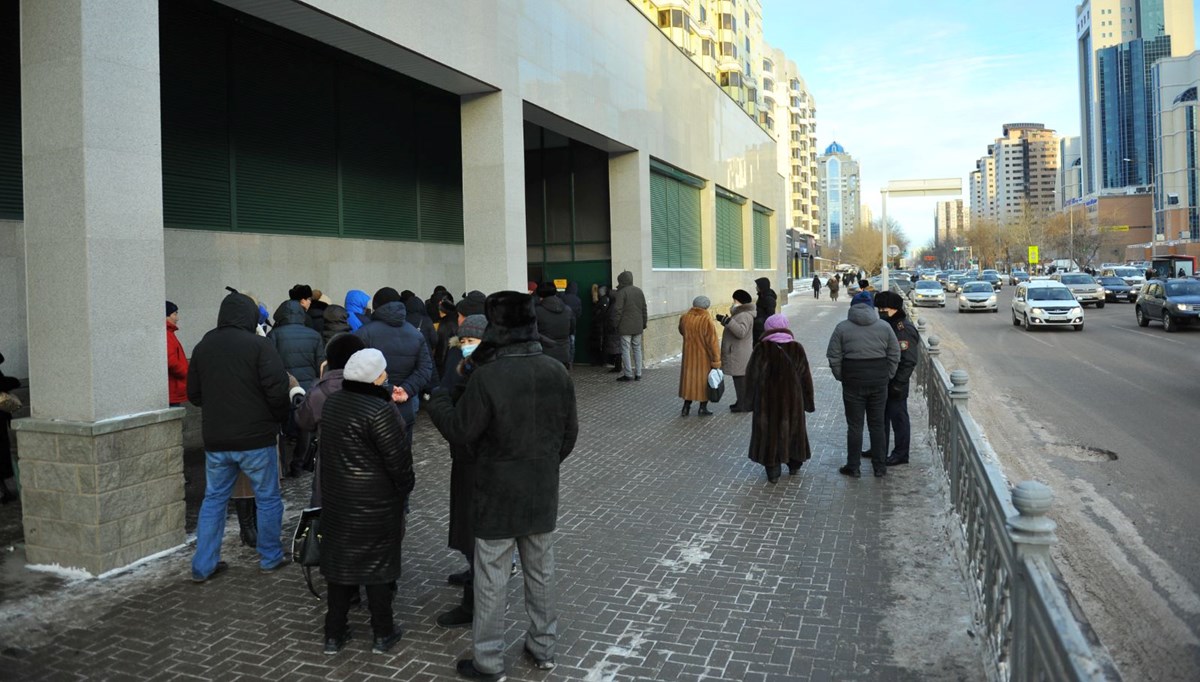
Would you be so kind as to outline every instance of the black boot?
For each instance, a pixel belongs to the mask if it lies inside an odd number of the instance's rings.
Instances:
[[[473,608],[474,602],[473,583],[464,584],[461,603],[453,609],[439,615],[436,619],[437,625],[444,628],[470,627],[473,623]]]
[[[257,531],[256,502],[254,498],[236,498],[234,502],[239,524],[241,541],[243,545],[253,548],[257,546]]]
[[[698,416],[712,416],[713,413],[708,409],[708,401],[700,401],[698,412],[697,411]]]

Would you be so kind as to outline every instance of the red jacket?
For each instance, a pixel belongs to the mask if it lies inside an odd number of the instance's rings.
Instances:
[[[188,400],[187,389],[188,361],[181,344],[178,340],[175,333],[178,327],[169,320],[166,320],[166,327],[169,397],[169,404],[180,404]]]

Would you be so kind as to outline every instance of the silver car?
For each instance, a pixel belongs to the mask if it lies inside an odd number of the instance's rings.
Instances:
[[[958,297],[958,313],[973,311],[987,311],[998,313],[997,295],[992,285],[982,281],[972,281],[963,284]]]
[[[1052,279],[1059,281],[1068,287],[1079,303],[1083,306],[1093,304],[1098,308],[1103,308],[1106,300],[1106,293],[1103,287],[1089,274],[1078,272],[1069,272],[1053,274]]]
[[[935,305],[941,307],[945,307],[946,303],[946,296],[941,284],[934,280],[926,280],[922,279],[916,283],[914,288],[908,294],[910,299],[915,306],[928,305]]]

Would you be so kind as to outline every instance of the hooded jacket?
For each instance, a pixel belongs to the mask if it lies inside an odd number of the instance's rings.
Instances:
[[[432,321],[426,313],[425,303],[415,296],[405,301],[406,321],[420,332],[431,352],[437,346],[437,334]]]
[[[182,346],[176,336],[177,326],[168,319],[166,322],[169,404],[179,404],[187,400],[187,386],[188,362]]]
[[[611,313],[615,321],[616,333],[621,336],[641,335],[648,325],[648,312],[644,294],[640,288],[633,285],[633,274],[629,271],[624,271],[618,275],[618,283],[619,287],[613,295],[613,305]]]
[[[756,344],[762,334],[766,320],[777,312],[777,295],[771,287],[769,278],[763,277],[755,280],[758,297],[756,301],[756,313],[754,323],[753,340]]]
[[[411,398],[400,406],[401,412],[410,428],[415,420],[418,395],[422,389],[431,383],[433,374],[433,365],[430,351],[419,331],[406,321],[407,313],[405,306],[399,301],[393,301],[382,306],[372,314],[371,320],[354,333],[364,341],[368,347],[380,350],[386,358],[389,383],[404,389]]]
[[[347,321],[349,323],[351,331],[356,331],[370,320],[370,315],[366,312],[369,308],[371,304],[371,297],[365,292],[361,290],[352,290],[347,293],[345,300],[345,308],[348,314]]]
[[[569,337],[576,332],[576,320],[573,313],[558,295],[544,297],[536,308],[537,325],[544,353],[566,365],[571,364]]]
[[[874,307],[860,303],[851,306],[847,320],[838,323],[830,339],[826,353],[834,378],[846,385],[865,386],[877,386],[886,385],[896,373],[900,359],[900,348],[895,335],[888,323],[880,318]]]
[[[559,297],[563,302],[574,314],[577,326],[582,316],[582,301],[578,294],[578,283],[574,281],[570,281],[567,285],[564,293],[559,294]]]
[[[348,311],[342,306],[333,304],[326,307],[323,316],[324,321],[321,333],[323,341],[327,346],[334,336],[352,331],[349,321]]]
[[[277,309],[274,316],[274,326],[266,337],[274,343],[287,371],[296,378],[300,386],[307,391],[315,381],[319,373],[319,368],[324,359],[324,343],[319,333],[306,325],[309,316],[298,301],[289,300],[281,304]]]
[[[189,367],[187,386],[187,398],[202,409],[202,435],[205,449],[211,451],[243,451],[274,446],[281,422],[287,419],[289,408],[287,373],[273,343],[255,333],[258,312],[253,300],[242,294],[227,295],[220,307],[217,328],[209,331],[195,347]]]

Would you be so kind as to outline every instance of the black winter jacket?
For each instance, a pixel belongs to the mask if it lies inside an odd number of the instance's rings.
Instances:
[[[305,324],[320,334],[324,334],[324,313],[329,305],[313,299],[306,313],[308,318]]]
[[[776,292],[770,288],[770,278],[763,277],[755,280],[757,288],[756,315],[754,320],[753,337],[754,343],[757,343],[763,332],[766,320],[777,312],[777,306],[778,298]]]
[[[437,335],[432,321],[426,313],[425,304],[419,299],[413,296],[405,305],[407,322],[419,331],[425,340],[428,347],[431,351],[437,346]]]
[[[578,294],[578,282],[572,281],[567,284],[566,291],[558,296],[564,303],[574,314],[577,326],[582,316],[582,301]]]
[[[366,383],[344,381],[340,391],[330,396],[323,406],[321,422],[321,457],[322,514],[321,573],[331,583],[350,585],[377,585],[394,582],[401,574],[401,545],[405,532],[405,502],[415,483],[411,452],[407,444],[404,423],[385,388]]]
[[[347,333],[351,331],[347,310],[342,306],[333,304],[328,306],[323,314],[323,322],[322,339],[326,346],[332,338],[342,333]]]
[[[441,391],[429,403],[430,416],[442,435],[453,445],[470,446],[476,455],[474,491],[472,498],[475,537],[487,539],[512,538],[554,531],[557,522],[559,467],[575,446],[578,430],[574,385],[563,364],[542,354],[534,329],[496,331],[493,324],[476,354],[491,360],[475,368],[457,405]]]
[[[573,313],[557,295],[544,298],[536,308],[537,324],[544,353],[566,365],[571,363],[569,337],[576,332],[576,321]]]
[[[221,302],[217,328],[209,331],[195,347],[189,364],[187,391],[189,401],[202,408],[202,433],[205,449],[212,451],[242,451],[274,446],[281,422],[287,419],[289,408],[287,373],[273,343],[255,334],[258,310],[253,300],[242,294],[230,294]]]
[[[354,333],[362,339],[368,347],[380,350],[386,358],[389,382],[394,386],[403,387],[411,399],[399,406],[409,427],[414,423],[418,396],[420,391],[432,382],[433,366],[430,350],[420,332],[406,321],[405,305],[397,300],[380,307],[372,314],[371,320]]]
[[[285,301],[276,310],[274,316],[274,326],[267,336],[274,344],[284,364],[286,370],[296,378],[302,388],[309,389],[318,377],[320,365],[324,360],[324,343],[320,333],[305,325],[305,321],[311,319],[298,301]]]
[[[902,398],[907,398],[909,391],[909,384],[911,376],[919,359],[920,347],[920,338],[916,325],[909,320],[903,310],[899,310],[896,314],[886,319],[896,336],[900,350],[900,360],[895,374],[889,384],[889,397]]]

